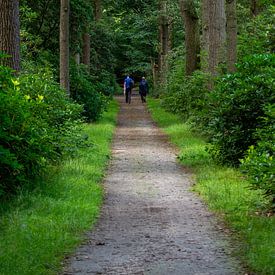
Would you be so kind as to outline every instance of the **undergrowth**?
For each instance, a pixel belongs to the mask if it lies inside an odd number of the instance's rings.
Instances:
[[[39,182],[35,191],[22,190],[20,194],[11,201],[0,204],[0,274],[10,275],[19,274],[55,274],[61,270],[61,263],[66,254],[70,254],[83,239],[83,232],[91,228],[98,216],[103,194],[101,183],[110,153],[110,144],[116,120],[117,106],[113,101],[109,106],[109,111],[104,114],[102,119],[97,123],[83,126],[83,130],[92,142],[92,146],[80,149],[77,157],[67,159],[57,168],[53,169],[52,173]]]
[[[192,132],[188,124],[183,123],[178,116],[165,111],[160,105],[159,100],[149,99],[148,105],[153,118],[165,132],[169,135],[171,142],[180,148],[180,153],[178,157],[182,164],[190,168],[194,175],[195,181],[194,190],[206,201],[210,208],[218,213],[224,220],[235,234],[236,239],[241,240],[239,255],[245,264],[252,270],[260,274],[275,274],[275,236],[274,231],[275,225],[275,221],[274,217],[269,217],[263,214],[265,208],[268,203],[264,197],[260,190],[251,190],[250,186],[248,182],[237,169],[216,165],[205,150],[206,143],[202,138]]]

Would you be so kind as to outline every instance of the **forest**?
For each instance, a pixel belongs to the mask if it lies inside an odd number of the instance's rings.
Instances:
[[[44,193],[48,196],[63,196],[63,192],[52,189],[52,174],[56,175],[67,160],[80,158],[88,150],[102,165],[95,180],[100,184],[111,152],[106,149],[110,145],[115,124],[115,117],[118,110],[113,98],[122,95],[124,78],[129,73],[137,84],[144,75],[147,79],[150,87],[150,100],[165,112],[175,114],[181,123],[188,124],[192,133],[201,137],[206,144],[205,149],[193,158],[208,158],[217,165],[234,169],[248,182],[248,189],[256,192],[259,199],[254,204],[253,212],[261,218],[268,219],[270,232],[274,231],[275,187],[275,92],[275,6],[273,0],[93,0],[0,0],[0,231],[6,233],[10,230],[7,226],[20,209],[27,209],[33,202],[30,196]],[[64,255],[79,243],[79,233],[89,228],[89,217],[83,227],[70,229],[71,235],[75,232],[78,236],[53,253],[59,255],[54,261],[49,260],[52,256],[42,256],[38,267],[30,271],[29,266],[33,259],[22,269],[20,274],[57,274]],[[269,247],[264,253],[261,249],[245,263],[257,274],[274,274],[274,247]],[[19,266],[12,267],[13,250],[5,252],[1,247],[13,247],[12,239],[22,233],[15,233],[10,239],[0,236],[0,263],[6,261],[7,265],[0,269],[0,274],[18,274]],[[254,266],[259,252],[266,261]],[[19,254],[25,252],[28,241],[24,240]],[[274,232],[267,242],[274,245]],[[106,126],[108,121],[114,121],[110,129]],[[178,157],[184,163],[184,153]],[[99,194],[102,198],[102,191],[95,190]],[[97,207],[103,202],[99,199]],[[97,150],[102,145],[106,148]]]

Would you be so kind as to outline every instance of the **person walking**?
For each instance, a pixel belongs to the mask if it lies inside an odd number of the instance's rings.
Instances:
[[[145,77],[142,77],[142,80],[140,81],[139,88],[139,95],[140,93],[142,103],[145,103],[146,101],[146,96],[148,93],[149,92],[149,88],[147,80],[146,81]]]
[[[126,103],[131,103],[131,97],[132,89],[134,85],[134,81],[133,80],[128,74],[124,81],[124,93],[126,101]]]

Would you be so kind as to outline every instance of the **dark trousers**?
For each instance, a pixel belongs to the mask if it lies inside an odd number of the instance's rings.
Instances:
[[[130,105],[131,101],[131,89],[130,88],[126,88],[126,95],[125,93],[126,99],[126,103],[129,103]]]
[[[145,103],[146,101],[146,92],[140,92],[141,99],[142,103]]]

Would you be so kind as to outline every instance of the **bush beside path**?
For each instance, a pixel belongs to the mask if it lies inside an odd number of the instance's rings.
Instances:
[[[22,274],[57,274],[62,268],[61,263],[66,255],[72,252],[83,240],[83,233],[92,227],[98,216],[102,202],[103,192],[101,182],[104,176],[107,163],[110,157],[110,146],[116,122],[117,104],[112,102],[100,121],[96,123],[84,125],[83,132],[91,142],[90,146],[80,149],[75,157],[64,160],[58,168],[53,169],[52,174],[36,183],[36,190],[32,191],[23,190],[14,200],[7,203],[1,203],[0,214],[0,274],[7,275]]]

